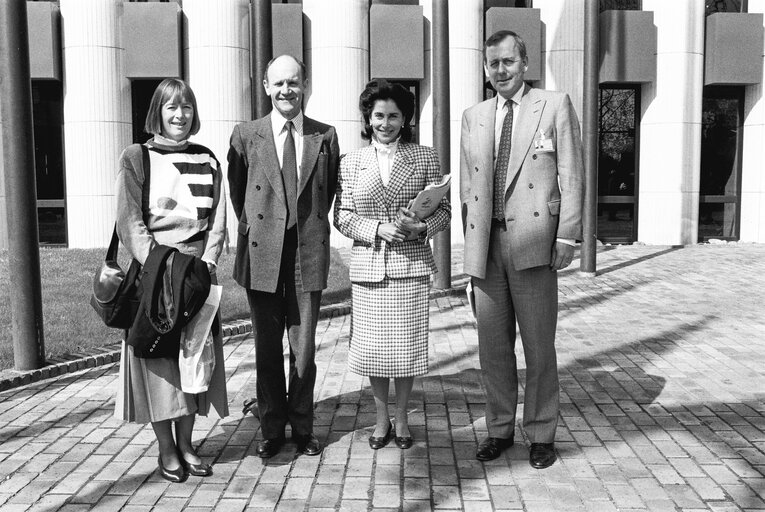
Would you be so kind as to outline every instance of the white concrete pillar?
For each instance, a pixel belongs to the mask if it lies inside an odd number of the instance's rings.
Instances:
[[[330,3],[323,0],[303,0],[303,14],[307,18],[306,31],[304,36],[306,64],[308,68],[309,83],[306,98],[306,116],[334,126],[337,131],[341,155],[367,144],[360,135],[363,124],[358,105],[359,96],[369,79],[369,0],[334,0]],[[333,246],[350,246],[353,242],[333,228],[330,241]]]
[[[542,57],[544,61],[542,87],[546,89],[564,92],[568,93],[576,110],[581,124],[583,108],[583,74],[584,52],[584,17],[585,3],[581,0],[534,0],[533,7],[540,9],[540,17],[545,29],[544,46],[542,50]]]
[[[227,155],[231,133],[236,124],[251,119],[250,45],[249,0],[183,0],[184,32],[184,61],[185,77],[196,95],[201,123],[200,132],[191,139],[210,148],[221,162],[224,176],[227,175]],[[237,221],[229,199],[228,208],[228,219],[229,239],[235,244]],[[261,79],[255,77],[252,81],[253,86],[261,86]],[[228,198],[229,187],[227,179],[224,179]]]
[[[130,85],[125,76],[121,30],[122,0],[60,0],[63,35],[64,90],[64,126],[68,244],[70,248],[105,247],[108,243],[115,220],[114,185],[120,152],[131,142]]]
[[[309,77],[309,88],[306,105],[306,114],[310,117],[332,125],[337,129],[342,154],[366,144],[359,134],[363,125],[358,107],[358,98],[369,78],[369,0],[334,0],[331,5],[324,0],[303,0],[303,14],[308,20],[308,29],[305,35],[305,52]]]
[[[705,8],[703,0],[643,0],[643,10],[654,12],[654,22],[657,27],[657,76],[655,82],[642,86],[641,102],[639,191],[638,240],[650,244],[691,244],[697,242],[700,163],[701,120],[703,81]]]
[[[451,199],[453,212],[451,230],[453,243],[461,243],[464,239],[461,224],[459,190],[459,159],[462,114],[465,110],[483,100],[484,69],[483,65],[484,17],[483,0],[462,0],[449,2],[449,38],[450,92],[451,170],[453,183],[451,187]]]
[[[759,84],[745,87],[744,107],[745,111],[743,142],[740,226],[740,240],[751,242],[765,242],[765,174],[763,170],[765,166],[765,101],[763,97],[765,78],[765,72]],[[765,0],[749,0],[748,7],[748,13],[765,13]]]

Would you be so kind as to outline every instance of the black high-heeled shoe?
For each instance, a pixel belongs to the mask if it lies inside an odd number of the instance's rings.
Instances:
[[[388,428],[386,434],[382,437],[378,437],[370,436],[369,441],[369,445],[373,450],[377,450],[382,448],[386,446],[390,441],[392,435],[393,427],[392,423],[389,423]]]
[[[185,471],[184,466],[182,461],[178,468],[174,470],[169,470],[165,468],[162,461],[161,454],[158,457],[158,467],[160,475],[164,479],[174,483],[182,483],[186,481],[188,477],[188,473]],[[183,460],[181,457],[181,461]]]

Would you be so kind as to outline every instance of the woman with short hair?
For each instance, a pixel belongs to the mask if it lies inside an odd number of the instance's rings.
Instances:
[[[400,449],[408,449],[414,442],[409,428],[407,405],[415,377],[428,372],[428,294],[431,275],[437,270],[429,243],[434,234],[449,227],[451,213],[449,201],[445,196],[435,211],[425,219],[419,219],[408,207],[416,195],[428,185],[441,182],[442,176],[435,150],[411,142],[411,124],[415,107],[413,94],[400,85],[383,80],[370,81],[360,96],[359,104],[364,122],[363,137],[371,141],[370,145],[349,153],[342,159],[334,215],[334,224],[342,234],[354,240],[351,256],[350,277],[352,284],[352,318],[348,365],[352,372],[369,377],[376,406],[376,427],[368,442],[372,449],[381,449],[393,438]],[[395,431],[388,412],[388,392],[391,377],[394,381],[396,395]]]
[[[145,125],[146,132],[154,135],[145,145],[135,144],[128,146],[121,155],[116,184],[117,210],[117,232],[121,241],[133,258],[143,265],[152,249],[158,244],[174,247],[182,253],[199,257],[205,262],[215,285],[215,271],[225,238],[226,214],[222,175],[219,162],[210,149],[187,140],[200,129],[199,113],[193,90],[180,79],[165,79],[158,85],[151,100]],[[221,334],[219,327],[213,334],[214,367],[208,391],[197,394],[184,393],[181,388],[178,358],[145,359],[136,357],[131,346],[123,345],[120,373],[121,385],[118,393],[115,417],[137,423],[151,423],[159,445],[158,465],[161,477],[172,482],[184,482],[190,475],[207,476],[212,474],[211,465],[202,462],[192,444],[192,433],[196,414],[206,416],[211,412],[222,418],[228,414]]]

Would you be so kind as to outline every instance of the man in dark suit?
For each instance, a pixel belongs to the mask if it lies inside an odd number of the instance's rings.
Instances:
[[[319,455],[323,447],[313,433],[313,399],[316,374],[315,356],[315,334],[322,290],[326,288],[329,268],[330,228],[328,216],[335,193],[339,160],[339,148],[335,128],[303,116],[302,101],[307,83],[304,64],[291,56],[281,55],[268,64],[263,84],[272,101],[273,111],[263,118],[237,125],[233,130],[228,158],[228,176],[233,207],[239,221],[234,279],[246,289],[250,306],[256,350],[257,404],[263,438],[257,446],[256,455],[267,458],[277,454],[285,441],[285,428],[288,422],[299,452],[309,455]],[[283,335],[286,327],[290,350],[289,383],[285,379],[283,363]]]
[[[517,367],[515,353],[516,319],[519,327],[526,361],[526,375],[523,427],[531,443],[529,463],[540,470],[555,462],[554,441],[559,406],[557,365],[554,345],[558,310],[557,271],[569,265],[573,257],[575,241],[581,239],[581,214],[583,198],[583,163],[579,123],[568,95],[529,87],[523,80],[528,63],[524,41],[512,31],[500,31],[489,37],[484,46],[484,69],[498,96],[465,110],[462,122],[460,170],[460,191],[463,227],[465,235],[464,272],[471,276],[479,340],[479,356],[487,394],[486,419],[489,437],[479,444],[476,455],[480,461],[492,460],[513,443],[518,389]]]

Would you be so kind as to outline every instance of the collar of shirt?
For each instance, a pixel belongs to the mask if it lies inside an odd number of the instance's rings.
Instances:
[[[280,167],[283,165],[283,151],[287,133],[285,129],[285,125],[288,120],[274,109],[271,114],[271,124],[277,156]],[[303,145],[303,132],[304,116],[301,110],[295,117],[288,121],[292,121],[294,129],[293,136],[295,143],[298,180],[300,178],[301,172]]]
[[[393,161],[399,144],[400,137],[393,142],[386,144],[380,143],[373,138],[371,142],[376,151],[376,154],[380,176],[384,186],[387,186],[390,180],[390,176],[393,165]]]
[[[501,136],[502,127],[506,113],[509,111],[504,108],[507,100],[501,96],[497,95],[495,122],[495,131],[494,158],[496,159]],[[510,104],[507,106],[513,108],[513,121],[512,126],[514,135],[520,105],[526,87],[524,84],[510,99]]]

